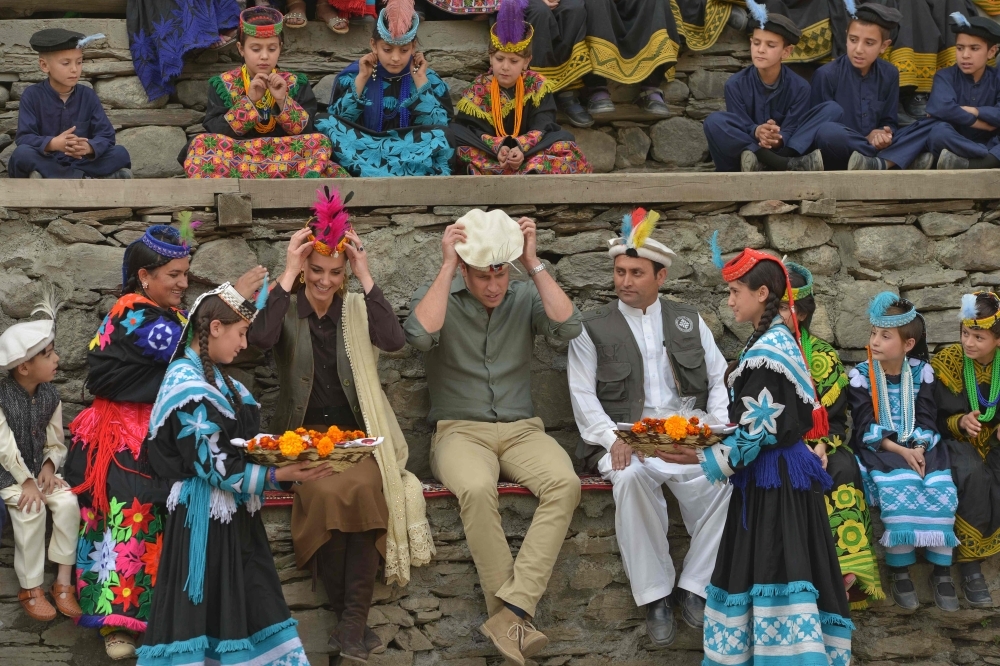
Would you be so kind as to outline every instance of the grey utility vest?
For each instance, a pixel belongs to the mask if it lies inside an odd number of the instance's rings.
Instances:
[[[596,348],[597,357],[596,380],[596,393],[606,414],[615,422],[634,422],[640,419],[645,400],[643,358],[632,332],[615,300],[598,309],[582,315],[583,324]],[[700,320],[698,310],[688,305],[667,300],[660,297],[662,320],[663,340],[679,397],[695,397],[695,408],[706,409],[709,392],[707,365],[700,335]],[[604,451],[602,447],[590,445],[581,440],[577,450],[578,457],[595,462]]]

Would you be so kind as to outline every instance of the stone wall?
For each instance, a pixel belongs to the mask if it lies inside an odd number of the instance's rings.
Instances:
[[[615,170],[652,171],[709,169],[707,145],[700,122],[708,113],[724,107],[722,88],[727,77],[749,62],[747,38],[728,28],[714,46],[702,53],[684,52],[676,67],[676,80],[662,85],[672,116],[663,120],[650,115],[631,104],[638,93],[638,86],[612,86],[613,97],[620,108],[613,114],[598,117],[599,125],[590,130],[574,130],[580,145],[599,173]],[[207,51],[193,57],[181,76],[175,94],[149,102],[133,68],[124,19],[72,19],[74,28],[88,34],[103,32],[108,40],[87,51],[81,83],[95,89],[118,133],[118,142],[130,149],[136,178],[179,177],[183,172],[176,158],[189,137],[201,132],[209,77],[237,66],[240,61],[235,48],[221,52]],[[12,151],[20,96],[25,87],[45,78],[37,64],[37,55],[26,45],[31,33],[43,27],[65,25],[68,21],[50,20],[0,20],[0,177],[6,177],[7,158]],[[324,110],[333,86],[334,75],[368,50],[368,30],[358,25],[346,36],[335,36],[319,22],[311,22],[306,29],[287,31],[282,68],[307,73]],[[487,68],[485,23],[466,21],[425,22],[420,29],[420,43],[432,67],[449,85],[456,101],[472,79]]]
[[[718,271],[712,266],[705,241],[716,228],[727,257],[745,245],[765,248],[805,264],[815,272],[819,305],[812,331],[832,341],[849,363],[861,360],[868,333],[865,311],[869,297],[882,289],[898,289],[926,313],[932,346],[957,340],[959,295],[976,286],[1000,284],[1000,258],[988,249],[1000,246],[1000,202],[961,200],[898,203],[820,200],[654,206],[664,218],[654,236],[680,253],[663,293],[697,305],[727,357],[732,359],[749,330],[732,320]],[[173,220],[181,208],[88,210],[0,209],[0,329],[27,317],[46,283],[54,285],[67,303],[59,315],[56,347],[62,359],[58,382],[68,423],[90,399],[83,389],[87,344],[115,299],[124,245],[138,237],[149,224]],[[634,607],[616,550],[611,494],[589,491],[578,510],[536,623],[554,640],[537,662],[543,666],[602,666],[613,661],[635,664],[697,664],[700,636],[683,627],[674,650],[648,652],[641,611]],[[475,631],[485,612],[453,499],[433,499],[428,505],[439,553],[432,565],[415,571],[412,585],[403,590],[380,589],[370,622],[392,646],[376,664],[429,666],[447,660],[457,666],[490,666],[500,663],[491,646]],[[938,663],[1000,663],[1000,612],[964,610],[948,616],[927,608],[908,618],[886,606],[857,615],[856,654],[865,663],[909,663],[915,658]],[[355,210],[355,223],[372,258],[374,276],[401,317],[406,316],[413,291],[437,272],[442,228],[468,209],[455,207],[396,207]],[[506,208],[511,215],[530,215],[539,221],[540,254],[582,310],[593,308],[613,297],[610,267],[605,248],[625,209],[604,207],[526,205]],[[287,237],[304,222],[306,210],[259,211],[251,226],[219,228],[213,211],[197,210],[205,223],[199,230],[188,299],[256,263],[280,272]],[[17,657],[23,664],[104,664],[100,639],[63,621],[49,627],[28,621],[18,610],[9,531],[0,552],[0,645],[4,662]],[[430,430],[424,419],[429,405],[421,355],[407,348],[381,358],[380,375],[410,445],[410,469],[426,478]],[[321,657],[332,616],[304,573],[292,567],[287,509],[267,509],[266,516],[276,561],[312,656]],[[568,400],[564,346],[540,338],[535,347],[532,390],[537,412],[557,440],[572,452],[578,439]],[[270,358],[250,352],[232,370],[255,392],[269,415],[277,396],[277,381]],[[506,532],[515,550],[535,508],[532,498],[505,496],[501,502]],[[682,523],[673,524],[672,553],[679,563],[688,545]],[[915,575],[924,603],[931,602],[924,569]],[[992,588],[1000,589],[996,562],[985,567]]]

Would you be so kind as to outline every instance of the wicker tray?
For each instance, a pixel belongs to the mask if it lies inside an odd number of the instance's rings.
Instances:
[[[616,435],[636,451],[646,456],[652,456],[658,451],[665,453],[676,453],[681,445],[696,448],[707,448],[722,440],[718,435],[713,434],[706,437],[698,435],[689,436],[681,440],[675,440],[666,434],[654,433],[635,433],[630,430],[616,430]]]
[[[321,458],[315,449],[307,449],[294,458],[287,457],[278,450],[263,450],[247,451],[246,455],[252,462],[266,466],[282,467],[299,462],[316,462],[308,467],[314,467],[324,463],[328,464],[337,472],[343,472],[374,453],[375,446],[364,446],[366,447],[336,448],[329,455]]]

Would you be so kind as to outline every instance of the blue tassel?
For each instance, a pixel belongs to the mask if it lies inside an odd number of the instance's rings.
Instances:
[[[747,7],[754,21],[758,24],[759,28],[764,29],[768,19],[767,6],[761,3],[754,2],[754,0],[746,0]]]
[[[269,278],[268,274],[266,274],[262,285],[259,291],[255,302],[255,306],[258,311],[262,310],[265,308],[269,293]]]
[[[950,14],[950,18],[959,26],[964,27],[972,27],[967,17],[959,12],[954,12]]]
[[[183,641],[176,641],[168,644],[148,645],[144,645],[138,648],[136,652],[140,660],[146,658],[160,658],[183,654],[190,654],[199,652],[203,652],[209,649],[209,642],[207,636],[201,636]]]
[[[819,611],[820,621],[822,625],[831,625],[844,627],[852,631],[856,630],[854,623],[848,618],[836,614],[823,611]]]
[[[289,628],[293,628],[298,625],[298,621],[293,618],[289,618],[281,622],[267,627],[255,633],[249,637],[250,642],[255,645],[276,634]]]
[[[188,592],[189,599],[195,604],[202,603],[205,571],[211,490],[208,482],[196,477],[185,479],[180,495],[179,502],[187,507],[185,526],[190,530],[188,577],[183,588]]]
[[[712,255],[712,260],[716,267],[721,270],[724,266],[720,246],[719,248],[718,239],[719,231],[715,230],[712,235],[710,240],[710,244]]]

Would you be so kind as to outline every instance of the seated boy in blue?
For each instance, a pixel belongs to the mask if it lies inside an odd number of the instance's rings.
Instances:
[[[956,12],[951,14],[952,29],[956,34],[956,65],[940,70],[936,73],[927,106],[927,117],[901,130],[889,148],[880,151],[875,158],[853,153],[849,166],[850,170],[876,170],[892,168],[930,169],[937,154],[937,169],[1000,168],[1000,140],[997,136],[997,129],[1000,125],[1000,76],[995,68],[987,66],[988,60],[996,56],[1000,39],[1000,25],[989,18],[965,16]]]
[[[822,157],[818,149],[807,155],[818,127],[824,123],[839,121],[843,111],[832,101],[810,110],[808,82],[781,64],[790,56],[801,35],[801,30],[787,17],[773,12],[769,13],[764,5],[748,0],[747,5],[755,27],[750,42],[753,67],[748,67],[729,78],[724,89],[727,110],[712,113],[704,120],[704,129],[712,158],[718,171],[823,171]]]
[[[890,36],[897,33],[902,14],[896,9],[870,1],[855,8],[854,0],[845,0],[849,21],[845,53],[816,71],[811,80],[811,103],[814,107],[828,101],[836,102],[844,112],[841,121],[822,124],[816,131],[812,147],[820,149],[825,170],[845,170],[854,151],[873,158],[879,150],[889,147],[897,128],[897,112],[899,93],[899,71],[895,66],[880,57],[892,43]]]
[[[90,178],[132,178],[130,156],[125,148],[115,145],[115,132],[94,90],[78,84],[82,68],[83,59],[82,46],[105,35],[85,36],[76,32],[55,28],[34,33],[28,42],[39,55],[39,67],[49,78],[25,89],[20,100],[17,132],[15,138],[16,147],[9,160],[8,171],[11,178],[33,177],[73,179]]]

